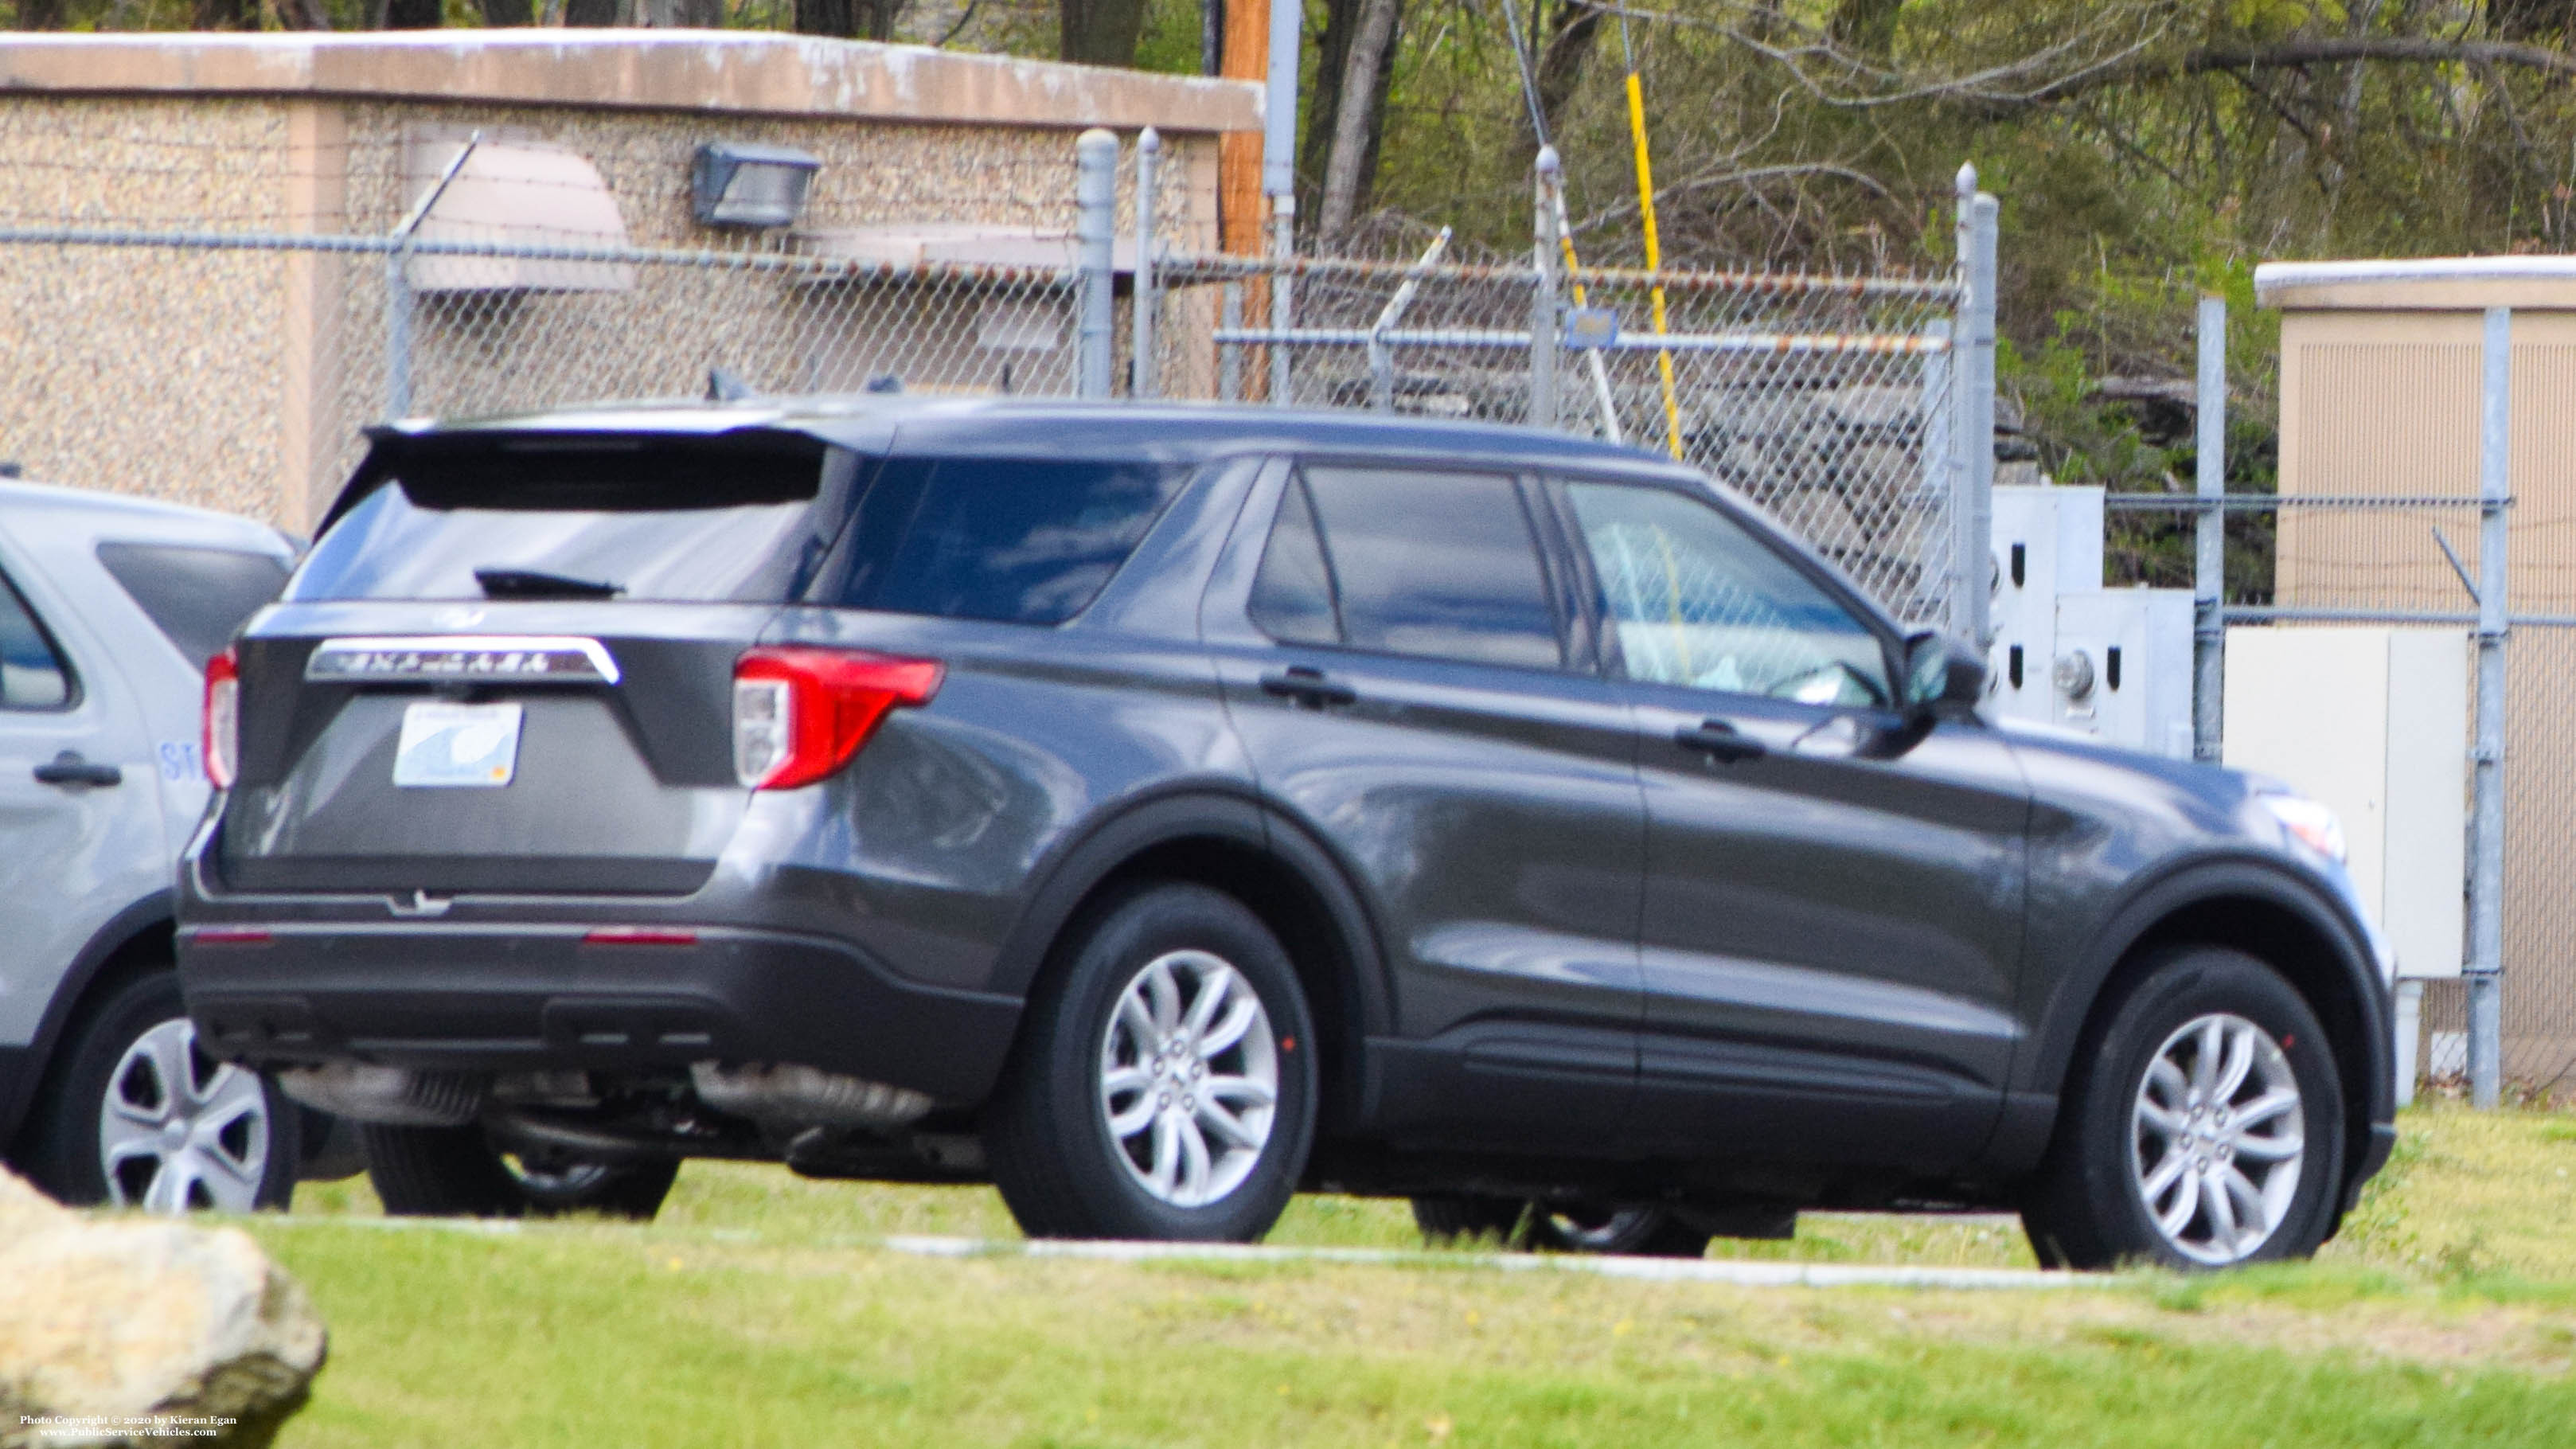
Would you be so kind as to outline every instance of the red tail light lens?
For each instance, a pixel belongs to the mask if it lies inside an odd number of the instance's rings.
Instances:
[[[237,775],[239,726],[239,685],[237,657],[229,647],[208,660],[206,664],[201,747],[204,771],[216,789],[230,789]]]
[[[945,672],[938,662],[827,648],[785,646],[752,648],[737,663],[734,682],[733,739],[738,779],[754,789],[790,789],[812,783],[837,771],[851,759],[891,708],[926,704],[937,692]]]

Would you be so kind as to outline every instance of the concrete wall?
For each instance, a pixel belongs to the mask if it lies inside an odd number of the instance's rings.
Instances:
[[[0,40],[0,226],[385,234],[416,198],[406,148],[439,137],[560,144],[594,163],[635,246],[753,254],[793,243],[697,227],[689,214],[689,160],[700,143],[720,139],[796,146],[823,161],[799,231],[833,231],[911,223],[970,223],[1034,231],[1070,230],[1074,135],[1087,124],[1159,125],[1167,136],[1165,235],[1197,245],[1214,241],[1216,134],[1258,124],[1258,87],[802,38],[668,32],[539,31],[359,37],[52,37]],[[327,503],[385,398],[385,261],[369,255],[0,243],[0,455],[38,478],[200,503],[304,528]],[[642,267],[627,293],[461,292],[421,299],[413,364],[418,411],[487,412],[602,397],[695,393],[720,365],[766,388],[845,385],[874,368],[957,350],[995,295],[842,285],[817,288],[722,264]]]

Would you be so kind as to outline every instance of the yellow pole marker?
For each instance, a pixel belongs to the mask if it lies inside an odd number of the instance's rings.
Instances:
[[[1640,196],[1646,266],[1650,273],[1660,273],[1661,258],[1641,81],[1632,64],[1625,81]],[[1684,457],[1673,362],[1669,350],[1659,349],[1657,356],[1667,427],[1668,450],[1677,461]],[[1668,332],[1665,293],[1659,279],[1651,288],[1652,321],[1657,337]]]

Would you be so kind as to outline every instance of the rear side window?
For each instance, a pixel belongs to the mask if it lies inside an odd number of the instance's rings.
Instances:
[[[72,702],[71,673],[47,634],[14,584],[0,575],[0,708],[27,710],[60,709]]]
[[[344,503],[286,590],[291,601],[353,599],[603,598],[681,602],[780,602],[792,596],[829,541],[815,532],[836,517],[833,507],[816,503],[834,470],[818,440],[771,435],[663,438],[464,434],[388,440],[368,462],[380,480]]]
[[[1292,490],[1291,499],[1311,501],[1342,643],[1354,648],[1488,664],[1554,668],[1563,664],[1562,644],[1530,527],[1513,479],[1503,475],[1363,468],[1316,467],[1306,470],[1303,496]],[[1285,503],[1263,566],[1264,584],[1277,583],[1282,604],[1299,587],[1294,573],[1313,567],[1298,561],[1305,545],[1295,537],[1302,524]],[[1273,636],[1313,641],[1313,623],[1299,623],[1300,633]],[[1312,602],[1300,606],[1311,619]]]
[[[1089,606],[1186,481],[1188,468],[1146,463],[959,457],[887,459],[864,495],[843,547],[818,591],[821,602],[862,609],[1044,625],[1060,623]]]
[[[98,545],[99,562],[185,658],[200,669],[228,644],[254,612],[277,597],[288,577],[286,565],[272,555],[229,549],[112,542]]]

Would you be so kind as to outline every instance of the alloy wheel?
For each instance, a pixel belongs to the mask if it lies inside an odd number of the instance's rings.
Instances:
[[[2280,1044],[2259,1025],[2233,1013],[2214,1013],[2195,1018],[2174,1031],[2155,1053],[2135,1096],[2130,1160],[2137,1188],[2158,1233],[2180,1254],[2202,1264],[2224,1265],[2247,1260],[2279,1229],[2297,1194],[2305,1150],[2303,1101],[2293,1070]]]
[[[1279,1063],[1268,1011],[1247,979],[1224,959],[1203,950],[1176,950],[1153,958],[1122,989],[1102,1040],[1097,1093],[1115,1154],[1135,1182],[1160,1201],[1182,1208],[1204,1207],[1228,1197],[1251,1175],[1271,1137],[1279,1088]]]

